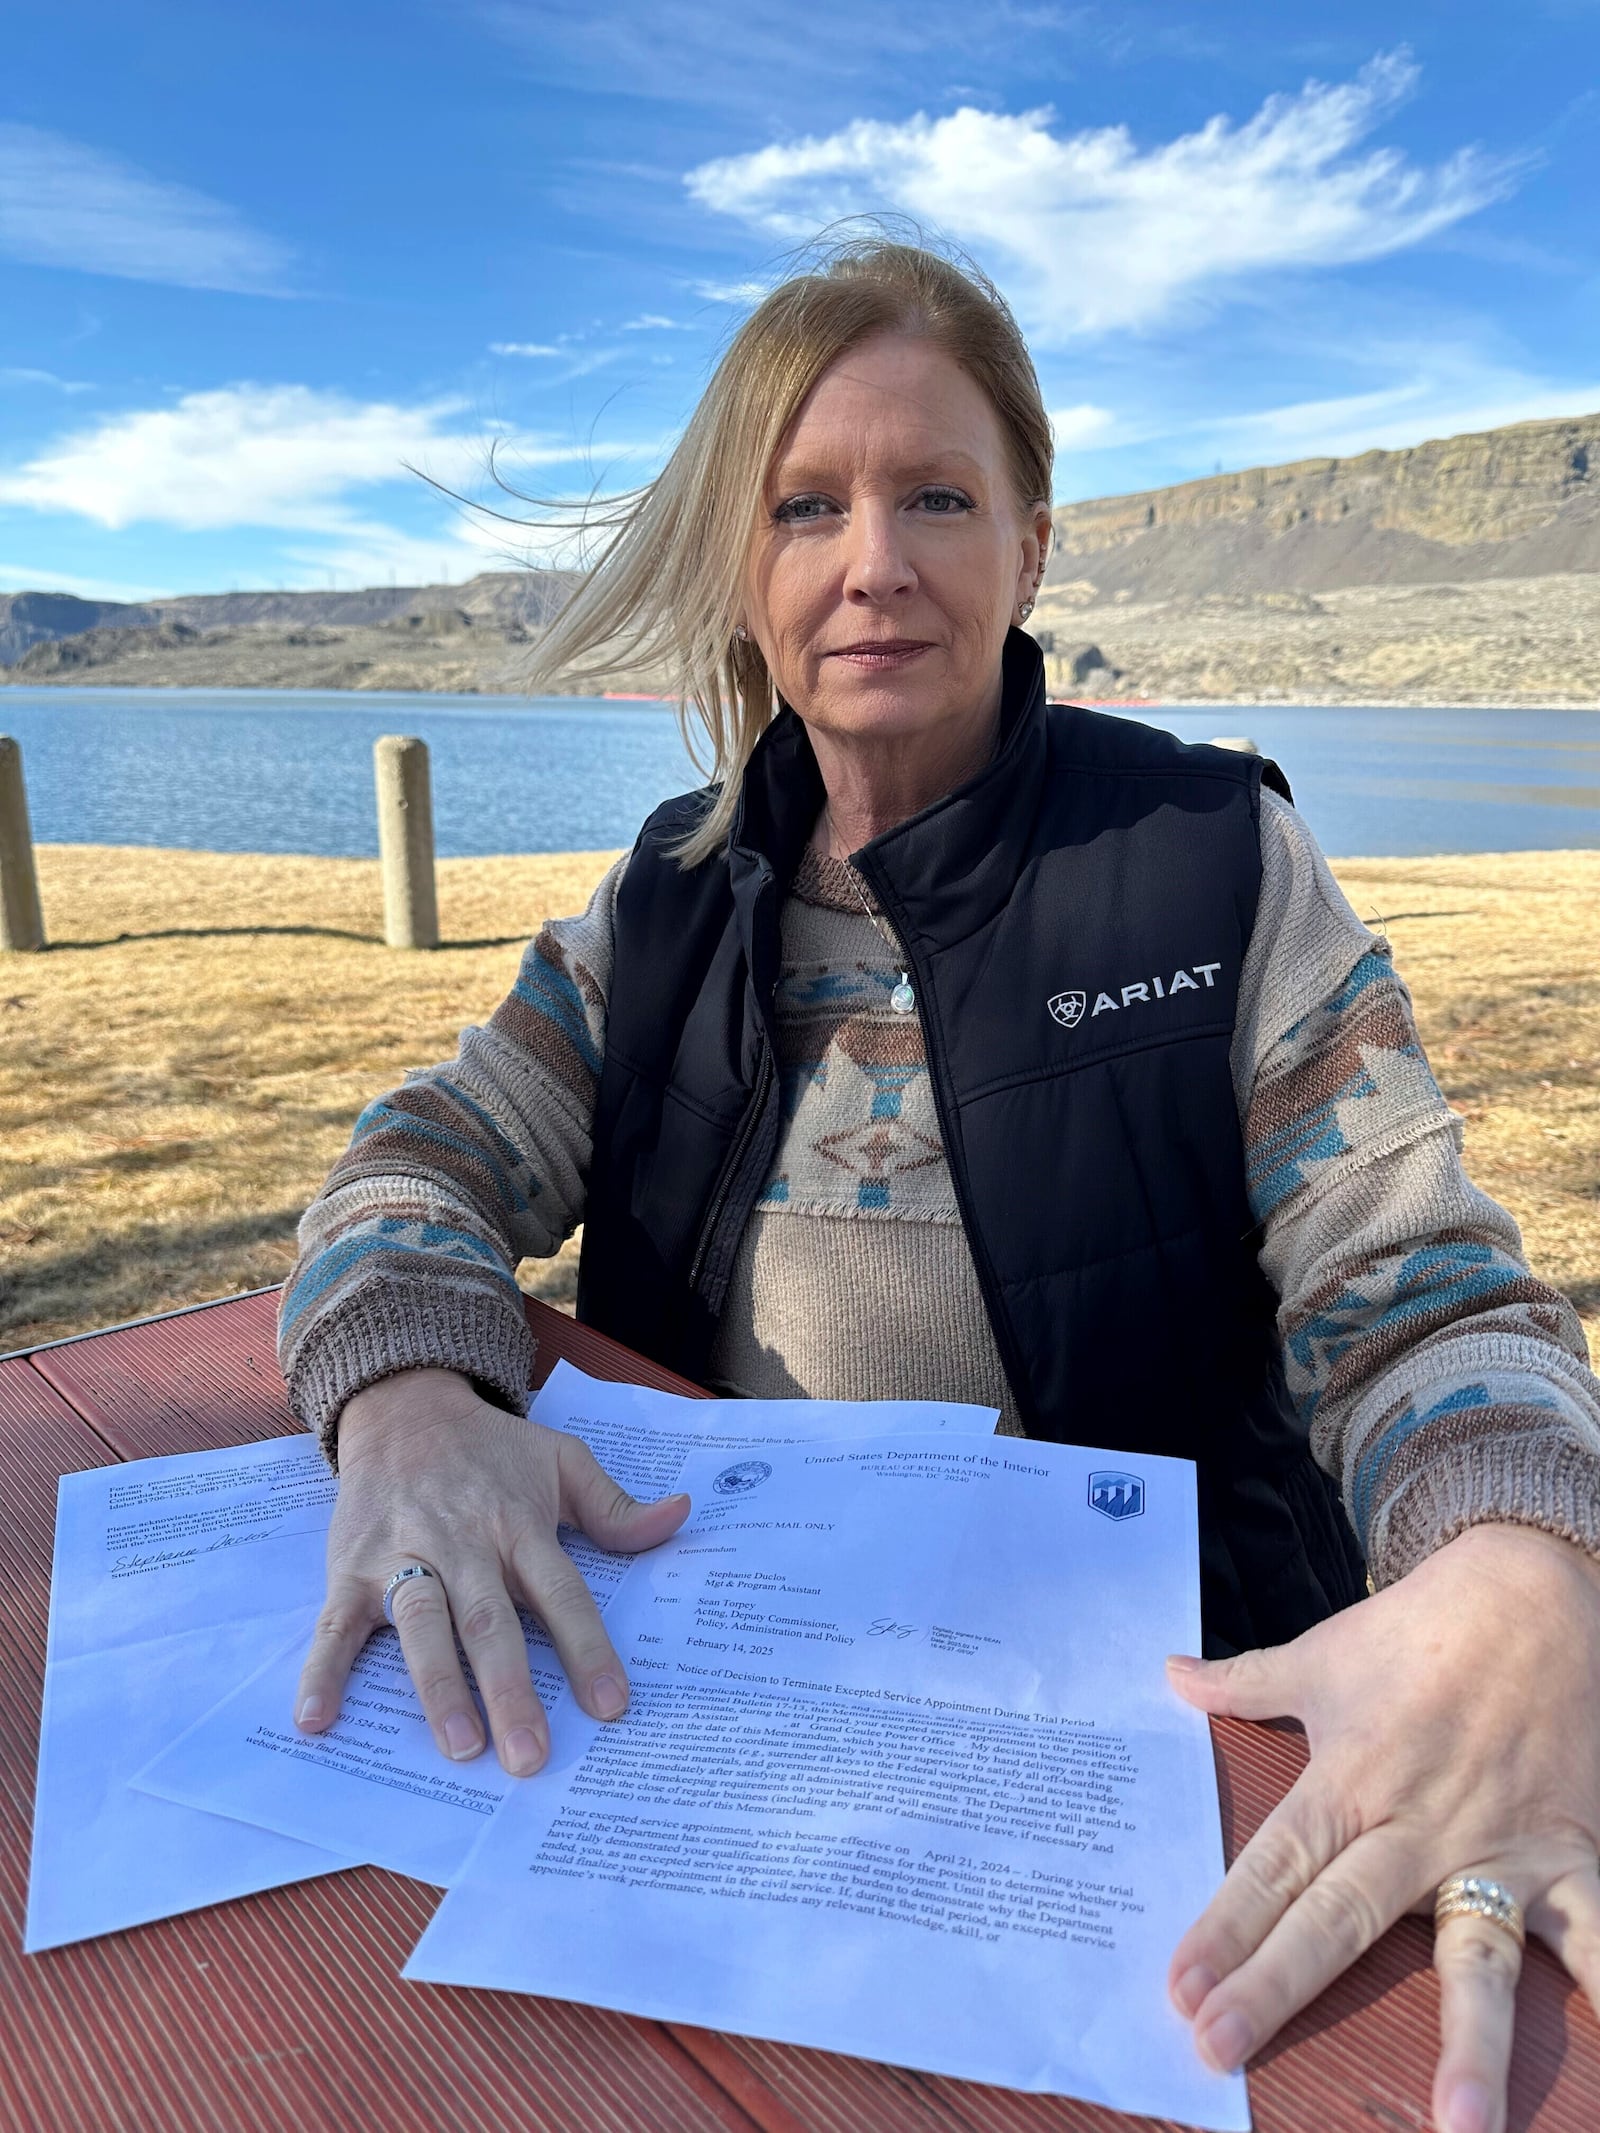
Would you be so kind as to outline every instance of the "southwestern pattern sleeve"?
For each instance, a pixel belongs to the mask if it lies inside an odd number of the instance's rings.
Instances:
[[[616,893],[625,861],[604,878],[582,918],[548,922],[524,953],[515,986],[484,1027],[466,1029],[453,1062],[417,1072],[362,1112],[351,1141],[299,1226],[299,1256],[280,1307],[279,1346],[292,1409],[334,1456],[338,1413],[361,1387],[406,1368],[442,1367],[471,1376],[488,1396],[518,1408],[526,1396],[533,1350],[514,1273],[521,1258],[550,1256],[582,1218],[591,1150],[593,1111],[604,1047]]]
[[[1278,1291],[1288,1381],[1320,1463],[1338,1478],[1376,1586],[1391,1582],[1473,1522],[1501,1520],[1537,1525],[1600,1554],[1600,1394],[1577,1315],[1565,1297],[1530,1274],[1513,1218],[1468,1180],[1460,1160],[1461,1127],[1428,1068],[1408,995],[1381,940],[1359,924],[1293,810],[1269,798],[1263,805],[1264,894],[1247,1028],[1248,1086],[1241,1089],[1251,1204],[1263,1231],[1262,1263]]]

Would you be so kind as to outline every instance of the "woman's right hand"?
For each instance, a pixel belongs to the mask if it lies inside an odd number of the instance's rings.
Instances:
[[[471,1759],[485,1746],[481,1719],[458,1658],[457,1636],[471,1664],[501,1763],[512,1775],[529,1775],[549,1753],[548,1722],[531,1679],[518,1602],[542,1620],[581,1706],[599,1719],[617,1718],[627,1708],[628,1684],[584,1579],[557,1540],[558,1523],[573,1524],[603,1549],[634,1553],[658,1545],[678,1529],[690,1505],[683,1494],[640,1505],[607,1475],[581,1441],[490,1405],[457,1373],[425,1368],[385,1378],[352,1397],[342,1412],[339,1433],[340,1488],[329,1533],[327,1594],[297,1691],[295,1720],[303,1732],[322,1733],[337,1719],[351,1665],[382,1617],[382,1593],[396,1570],[416,1562],[434,1573],[399,1586],[391,1605],[402,1650],[437,1746],[453,1760]]]

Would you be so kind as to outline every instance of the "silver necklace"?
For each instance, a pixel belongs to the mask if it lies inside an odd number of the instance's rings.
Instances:
[[[861,882],[849,858],[836,849],[837,840],[831,817],[831,809],[825,804],[824,817],[830,855],[836,858],[843,867],[869,921],[888,947],[896,963],[901,965],[899,981],[890,991],[889,1002],[891,1010],[898,1015],[911,1015],[916,1009],[916,994],[907,968],[903,967],[903,954],[895,938],[883,925],[868,900]]]

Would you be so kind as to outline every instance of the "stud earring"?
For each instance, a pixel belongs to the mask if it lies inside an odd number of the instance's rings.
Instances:
[[[1020,612],[1020,620],[1025,623],[1034,609],[1035,602],[1030,598],[1021,605]]]
[[[749,632],[746,624],[740,623],[735,626],[733,633],[736,641],[746,644],[749,640]]]

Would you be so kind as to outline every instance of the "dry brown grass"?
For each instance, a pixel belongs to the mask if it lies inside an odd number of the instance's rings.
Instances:
[[[412,1067],[450,1056],[463,1023],[485,1018],[514,978],[521,947],[546,914],[581,909],[611,853],[442,862],[439,868],[440,926],[449,945],[434,953],[400,953],[384,948],[376,862],[48,845],[38,855],[51,950],[0,963],[0,1349],[281,1280],[292,1261],[294,1224],[366,1101]]]
[[[488,1014],[513,977],[521,945],[544,915],[580,908],[612,854],[445,861],[440,868],[441,922],[449,945],[435,954],[397,954],[381,946],[376,863],[59,846],[39,851],[52,951],[0,963],[0,1348],[13,1347],[281,1279],[291,1260],[294,1223],[365,1102],[411,1067],[450,1055],[460,1025]],[[1338,872],[1363,915],[1384,919],[1416,995],[1424,1035],[1449,1096],[1468,1119],[1468,1166],[1521,1220],[1536,1268],[1575,1295],[1594,1335],[1600,1332],[1600,983],[1592,945],[1600,896],[1600,852],[1343,863]],[[528,1285],[570,1296],[571,1258],[524,1272]]]
[[[1419,1023],[1435,1072],[1466,1124],[1465,1162],[1475,1181],[1515,1213],[1535,1270],[1574,1298],[1586,1323],[1592,1351],[1600,1358],[1600,971],[1595,949],[1600,903],[1600,851],[1339,862],[1335,870],[1358,911],[1371,923],[1382,921],[1416,1000]]]

